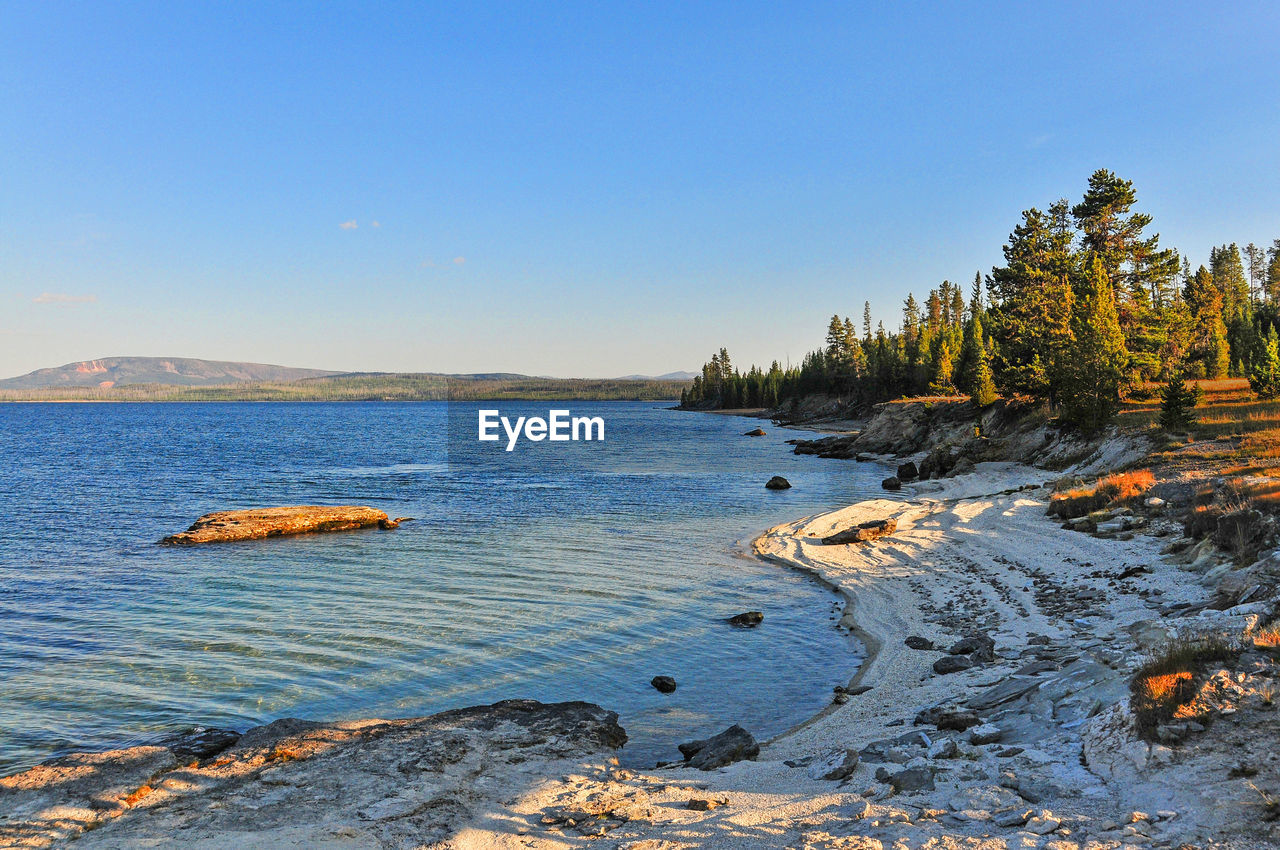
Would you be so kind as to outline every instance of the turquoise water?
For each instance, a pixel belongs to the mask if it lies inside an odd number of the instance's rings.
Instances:
[[[669,411],[649,403],[556,404],[607,421],[604,443],[521,443],[513,453],[475,439],[475,403],[234,404],[0,405],[0,750],[0,773],[8,773],[62,752],[141,743],[195,724],[239,728],[286,716],[323,719],[410,716],[513,697],[589,700],[618,711],[631,738],[622,760],[638,765],[676,757],[675,743],[740,722],[761,738],[779,733],[819,710],[858,667],[860,646],[834,626],[836,596],[805,577],[743,556],[743,542],[770,525],[876,494],[882,470],[851,462],[793,456],[784,441],[797,433],[769,427],[766,438],[742,437],[756,420]],[[367,531],[198,547],[162,547],[154,542],[213,509],[303,503],[366,504],[416,519],[395,531]],[[765,612],[765,622],[755,630],[734,630],[721,620],[749,608]],[[487,403],[508,415],[546,415],[548,404]],[[681,685],[674,695],[662,696],[647,684],[657,674],[672,674]],[[795,489],[772,493],[761,486],[774,473],[790,478]]]

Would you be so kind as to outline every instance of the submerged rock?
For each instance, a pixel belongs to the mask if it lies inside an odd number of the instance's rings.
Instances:
[[[224,511],[207,514],[196,520],[186,531],[166,537],[159,542],[171,545],[183,545],[235,541],[312,533],[342,531],[370,528],[395,529],[404,518],[392,519],[383,511],[363,506],[318,506],[312,505]]]
[[[779,490],[790,489],[791,485],[787,479],[781,476],[774,476],[766,482],[765,487],[772,490]]]
[[[712,738],[679,744],[678,748],[686,760],[687,766],[701,770],[712,770],[742,760],[754,760],[759,753],[760,748],[753,736],[739,725],[735,724]]]
[[[734,615],[726,620],[731,625],[739,627],[754,627],[760,624],[763,619],[763,613],[755,610]]]
[[[653,678],[650,684],[657,690],[662,693],[667,694],[674,692],[677,688],[677,684],[673,677],[665,675],[658,675]]]

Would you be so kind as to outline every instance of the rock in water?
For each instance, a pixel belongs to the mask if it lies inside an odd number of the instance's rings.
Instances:
[[[224,511],[207,514],[196,520],[188,530],[163,538],[162,544],[182,545],[245,540],[310,533],[342,531],[370,528],[394,529],[402,519],[391,520],[384,511],[362,506],[288,506],[270,508]]]
[[[763,616],[762,612],[754,611],[750,611],[735,615],[727,620],[729,624],[739,627],[754,627],[760,624],[763,620]]]
[[[673,677],[664,675],[654,676],[650,684],[657,690],[662,693],[667,694],[674,692],[677,688],[677,684]]]
[[[888,518],[881,520],[874,520],[862,523],[855,527],[823,538],[821,542],[825,545],[833,545],[860,542],[867,542],[893,533],[896,529],[896,519]]]
[[[740,726],[735,724],[712,738],[685,743],[678,746],[689,767],[701,770],[712,770],[742,760],[754,760],[759,753],[759,746],[751,734]]]
[[[895,476],[890,476],[882,481],[881,485],[883,489],[891,491],[897,491],[901,489],[902,483],[900,479]]]
[[[766,489],[777,490],[782,490],[792,488],[788,480],[781,476],[773,476],[765,485]]]
[[[917,466],[913,461],[909,461],[899,465],[897,469],[897,477],[902,481],[911,481],[919,477],[919,471]]]
[[[757,428],[750,431],[744,433],[745,436],[765,436],[766,432],[761,428]]]

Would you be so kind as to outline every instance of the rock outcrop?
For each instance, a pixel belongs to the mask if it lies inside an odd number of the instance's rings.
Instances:
[[[180,840],[184,846],[316,847],[337,846],[418,847],[449,839],[460,826],[489,813],[504,799],[583,758],[607,754],[627,741],[616,714],[584,702],[545,704],[529,700],[512,700],[415,719],[354,721],[335,723],[283,720],[247,731],[234,745],[205,760],[162,746],[144,746],[110,752],[64,756],[0,781],[0,847],[46,847],[75,839],[77,847],[136,847]]]
[[[706,771],[715,769],[741,760],[754,760],[759,753],[760,747],[752,735],[740,726],[736,724],[711,738],[680,744],[678,748],[684,757],[689,767]]]
[[[822,538],[821,542],[825,545],[835,545],[853,543],[868,542],[891,534],[897,529],[897,520],[891,517],[884,519],[864,522],[852,528]]]
[[[236,541],[302,534],[353,530],[369,528],[394,529],[406,518],[391,519],[384,511],[362,506],[312,506],[279,507],[215,512],[200,517],[186,531],[166,537],[159,542],[170,545],[184,545]]]

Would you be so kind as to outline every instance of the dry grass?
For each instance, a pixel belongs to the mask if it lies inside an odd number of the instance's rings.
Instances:
[[[1205,666],[1211,663],[1234,659],[1241,651],[1236,642],[1225,636],[1209,636],[1204,638],[1174,640],[1138,669],[1130,683],[1130,702],[1139,734],[1147,740],[1153,740],[1158,726],[1171,721],[1193,719],[1200,714],[1193,707],[1197,694],[1197,678]]]
[[[128,807],[132,807],[136,805],[143,799],[154,792],[154,788],[148,784],[140,787],[122,798],[122,802]]]
[[[1150,469],[1140,469],[1110,475],[1097,480],[1092,486],[1086,486],[1082,482],[1056,493],[1051,497],[1049,513],[1067,519],[1085,516],[1093,512],[1132,501],[1147,492],[1155,483],[1155,476]]]
[[[278,763],[299,760],[305,758],[305,754],[300,749],[276,745],[265,758],[267,763]]]
[[[1276,649],[1280,649],[1280,621],[1275,621],[1254,634],[1253,641],[1258,648]]]

